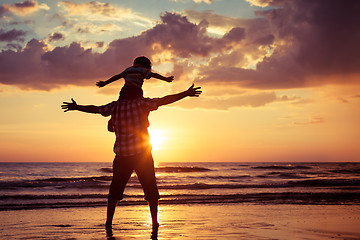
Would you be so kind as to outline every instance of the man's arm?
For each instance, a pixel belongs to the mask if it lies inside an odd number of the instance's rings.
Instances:
[[[95,114],[100,113],[97,107],[93,105],[78,105],[72,97],[72,102],[63,102],[62,109],[64,109],[64,112],[71,111],[75,110],[88,113],[93,113]]]
[[[175,94],[166,96],[158,99],[159,106],[170,104],[180,100],[186,97],[199,97],[199,95],[203,92],[199,89],[201,89],[201,87],[198,87],[194,88],[194,83],[188,90]]]
[[[174,78],[174,76],[167,77],[163,76],[160,74],[152,72],[150,72],[148,76],[147,77],[147,78],[151,78],[151,77],[155,78],[168,82],[172,82]]]
[[[99,81],[95,84],[99,87],[103,87],[110,83],[111,83],[123,77],[123,74],[121,73],[119,74],[114,76],[105,81]]]

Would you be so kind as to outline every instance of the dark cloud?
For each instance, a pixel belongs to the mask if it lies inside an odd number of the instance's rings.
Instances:
[[[126,67],[130,66],[134,57],[141,55],[151,56],[156,53],[165,50],[171,51],[176,56],[184,57],[197,56],[208,56],[211,52],[217,50],[212,47],[217,40],[208,37],[206,33],[206,22],[197,25],[189,22],[186,17],[181,16],[177,14],[166,13],[161,17],[162,22],[157,25],[153,28],[143,32],[138,36],[115,40],[110,43],[106,51],[102,53],[98,53],[94,52],[90,49],[84,49],[80,44],[75,42],[68,46],[57,47],[52,50],[47,50],[46,44],[41,41],[33,39],[26,46],[22,51],[14,51],[8,50],[0,53],[0,78],[2,83],[17,85],[23,87],[30,88],[51,89],[59,86],[68,84],[81,85],[92,85],[98,80],[107,78],[122,71]]]
[[[223,17],[212,12],[197,13],[192,10],[190,18],[197,19],[198,24],[193,23],[185,16],[173,13],[164,13],[161,17],[161,22],[137,36],[114,40],[108,44],[107,49],[102,53],[95,52],[90,49],[85,49],[78,43],[47,50],[46,44],[38,40],[31,40],[21,52],[8,50],[0,53],[0,82],[29,88],[48,89],[68,84],[81,85],[94,85],[95,81],[107,78],[118,73],[131,64],[134,57],[141,55],[152,56],[163,51],[171,52],[175,72],[183,79],[189,76],[189,71],[195,70],[199,73],[197,81],[208,84],[235,86],[262,89],[275,89],[304,87],[316,84],[343,83],[349,82],[348,75],[360,76],[360,44],[360,32],[357,25],[360,20],[359,10],[360,2],[352,0],[347,1],[295,0],[293,1],[265,1],[268,5],[272,2],[282,6],[257,12],[258,18],[252,19],[238,19]],[[216,23],[218,27],[232,25],[229,31],[221,38],[209,37],[206,29]],[[59,35],[53,39],[62,39]],[[258,62],[252,63],[255,58]]]
[[[5,31],[1,29],[0,30],[0,42],[7,42],[18,41],[23,42],[24,40],[24,38],[23,38],[26,34],[26,32],[19,30],[13,29],[9,31]]]
[[[96,46],[99,48],[105,47],[104,46],[104,42],[100,41],[102,42],[96,42]]]
[[[202,21],[197,25],[190,22],[185,16],[181,16],[176,14],[167,13],[161,16],[162,23],[157,25],[152,29],[149,30],[142,34],[148,43],[157,43],[161,45],[162,49],[167,49],[173,52],[176,56],[180,57],[187,58],[193,55],[205,57],[209,55],[213,48],[214,39],[210,38],[206,33],[206,29],[208,25],[207,21]]]
[[[21,3],[17,3],[13,5],[17,8],[31,8],[37,5],[37,2],[30,0],[28,0]]]
[[[2,5],[1,7],[0,5],[0,16],[9,11],[9,9],[6,5]]]
[[[245,30],[246,29],[237,27],[232,29],[231,30],[231,31],[226,34],[225,33],[224,39],[232,41],[240,41],[244,39],[245,37]]]
[[[64,40],[65,38],[63,34],[61,33],[54,33],[50,35],[48,39],[50,43],[51,42],[55,42],[60,40]]]
[[[33,12],[37,10],[39,6],[37,2],[32,0],[27,0],[21,3],[10,4],[4,4],[0,6],[0,15],[1,15],[7,12],[12,12],[16,14],[23,15]]]
[[[360,73],[360,44],[360,32],[358,26],[360,19],[360,2],[355,0],[343,1],[331,0],[327,1],[315,0],[296,0],[292,1],[262,1],[270,4],[274,2],[278,6],[282,3],[281,7],[257,12],[258,16],[264,17],[268,22],[270,34],[262,40],[254,41],[253,47],[270,43],[274,43],[273,54],[265,57],[256,65],[256,69],[246,69],[233,66],[217,66],[204,67],[202,72],[205,76],[201,81],[217,81],[210,72],[222,71],[223,81],[230,82],[236,82],[244,87],[263,88],[295,88],[330,83],[344,83],[354,81],[358,81]],[[254,29],[248,28],[247,33]]]
[[[15,43],[9,43],[7,44],[6,45],[6,49],[14,49],[18,51],[22,49],[23,46],[21,44]]]

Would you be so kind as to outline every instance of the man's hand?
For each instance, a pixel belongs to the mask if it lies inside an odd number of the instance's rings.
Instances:
[[[164,80],[167,82],[172,82],[174,80],[174,76],[169,76],[171,77],[168,77]]]
[[[71,98],[72,102],[63,102],[62,109],[64,109],[64,112],[66,112],[70,110],[76,110],[78,109],[78,105],[77,104],[73,98]]]
[[[187,90],[186,91],[186,95],[190,97],[199,97],[199,95],[203,92],[200,90],[198,90],[202,88],[200,87],[198,87],[194,88],[194,84],[192,84],[192,86]]]
[[[101,87],[103,87],[107,84],[103,81],[98,81],[96,84],[96,86]]]

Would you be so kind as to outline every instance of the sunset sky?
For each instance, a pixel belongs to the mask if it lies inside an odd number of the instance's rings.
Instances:
[[[150,130],[154,143],[153,153],[156,162],[209,161],[286,161],[290,162],[313,161],[360,161],[360,140],[360,0],[288,0],[139,0],[125,1],[119,0],[97,1],[72,0],[68,1],[46,0],[0,0],[0,161],[112,161],[114,137],[106,128],[108,118],[79,112],[63,112],[60,104],[73,98],[80,104],[103,105],[118,98],[119,91],[124,82],[120,80],[100,89],[94,84],[100,80],[105,80],[129,67],[136,56],[145,55],[152,60],[154,71],[167,76],[174,75],[175,79],[171,84],[155,79],[145,80],[144,95],[148,97],[159,97],[187,89],[192,83],[203,88],[203,94],[198,98],[190,98],[162,108],[150,114]]]

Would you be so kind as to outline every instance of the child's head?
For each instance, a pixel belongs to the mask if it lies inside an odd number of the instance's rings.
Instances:
[[[133,62],[134,67],[135,66],[139,66],[139,65],[146,68],[151,69],[151,62],[148,58],[144,56],[140,56],[140,57],[135,58]]]

